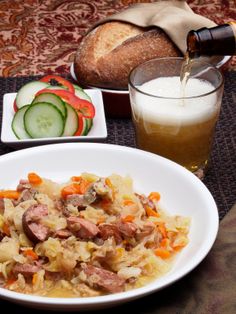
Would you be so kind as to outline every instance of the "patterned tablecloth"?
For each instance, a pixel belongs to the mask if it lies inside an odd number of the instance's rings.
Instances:
[[[154,2],[157,0],[97,0],[95,1],[87,0],[0,0],[0,53],[1,66],[0,69],[0,76],[9,77],[16,76],[46,74],[63,74],[69,72],[69,65],[73,62],[75,53],[84,34],[94,23],[106,17],[122,10],[135,3],[146,2]],[[210,19],[217,24],[222,24],[236,19],[236,11],[235,0],[187,0],[187,3],[194,12]],[[230,65],[230,69],[236,69],[236,55]]]

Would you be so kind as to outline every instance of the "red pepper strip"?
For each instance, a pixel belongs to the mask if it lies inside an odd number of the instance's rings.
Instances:
[[[86,100],[80,98],[70,92],[66,90],[51,90],[46,88],[46,89],[41,90],[35,95],[37,96],[43,93],[51,93],[56,95],[60,97],[66,102],[70,105],[80,113],[81,113],[83,117],[88,118],[94,118],[95,114],[95,109],[92,103]]]
[[[17,103],[16,105],[16,100],[15,98],[13,105],[14,112],[17,112],[18,110]]]
[[[84,123],[85,123],[83,117],[79,112],[78,114],[78,128],[74,135],[75,136],[80,136],[82,134]]]
[[[73,85],[67,80],[66,79],[56,75],[47,75],[40,79],[41,82],[49,83],[50,85],[50,81],[53,80],[54,80],[61,85],[67,88],[68,90],[69,91],[74,94],[75,90]]]

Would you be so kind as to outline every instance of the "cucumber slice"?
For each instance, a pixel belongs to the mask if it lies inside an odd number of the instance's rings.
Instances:
[[[90,97],[87,93],[84,92],[84,90],[75,89],[75,95],[80,98],[86,100],[90,102],[92,102],[91,98]]]
[[[66,118],[67,112],[67,110],[64,101],[58,96],[54,94],[52,94],[45,92],[47,93],[43,93],[35,97],[32,103],[37,103],[44,102],[53,104],[56,107],[60,110],[64,118]]]
[[[63,136],[73,136],[76,132],[78,128],[79,124],[78,117],[78,115],[76,111],[73,107],[66,103],[65,104],[67,111],[67,117],[65,122],[64,131],[62,135]]]
[[[93,125],[93,119],[90,118],[86,118],[87,130],[87,132],[88,134],[91,129]]]
[[[26,111],[24,117],[24,123],[26,132],[33,138],[40,138],[57,137],[61,136],[64,130],[64,120],[63,116],[57,107],[49,103],[44,102],[40,103],[31,104]]]
[[[84,118],[83,116],[83,121],[84,125],[83,127],[82,134],[80,134],[85,136],[88,135],[89,132],[91,128],[93,123],[93,119],[88,118]]]
[[[82,87],[78,86],[79,85],[72,84],[75,90],[79,90],[83,91]]]
[[[26,111],[29,107],[31,105],[26,105],[22,107],[15,113],[15,114],[13,118],[11,126],[14,133],[18,139],[26,139],[30,138],[29,134],[26,131],[24,125],[24,115]]]
[[[38,81],[35,81],[28,83],[21,87],[16,96],[16,104],[18,109],[28,104],[32,103],[36,93],[41,90],[48,87],[48,84],[43,82]]]
[[[86,118],[82,117],[83,124],[83,128],[81,132],[81,136],[86,136],[87,134],[87,127]]]

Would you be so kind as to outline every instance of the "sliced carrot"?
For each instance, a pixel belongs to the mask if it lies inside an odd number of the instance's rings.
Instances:
[[[32,284],[35,285],[37,281],[38,277],[38,274],[36,273],[34,273],[32,279]]]
[[[82,178],[80,177],[82,176],[72,176],[71,179],[71,181],[78,182],[80,182]]]
[[[62,188],[61,193],[62,198],[64,198],[64,199],[68,196],[74,194],[79,194],[80,190],[79,185],[77,184],[73,184],[75,183],[71,184]]]
[[[167,238],[168,237],[166,228],[164,224],[165,223],[162,223],[158,225],[158,229],[162,235],[164,237],[162,238]]]
[[[38,260],[38,255],[31,249],[26,249],[28,250],[24,250],[23,253],[24,256],[32,258],[34,260]]]
[[[80,184],[79,182],[80,190],[80,194],[84,194],[87,190],[91,183],[91,182],[88,181],[84,179],[81,179]]]
[[[111,184],[111,180],[108,178],[106,178],[105,181],[106,185],[112,190],[112,197],[113,201],[115,197],[115,189],[112,183]]]
[[[28,174],[28,179],[31,184],[36,185],[40,185],[42,182],[43,181],[41,177],[37,174],[33,172],[32,172]]]
[[[149,206],[145,206],[145,208],[147,216],[150,216],[159,217],[159,214],[150,207]]]
[[[169,258],[171,254],[167,249],[162,248],[158,248],[154,250],[155,255],[160,257],[164,259]]]
[[[97,226],[98,225],[105,222],[105,217],[100,217],[97,222]]]
[[[153,201],[159,201],[161,197],[160,194],[161,193],[155,192],[151,192],[148,197],[148,199],[152,200]]]
[[[167,238],[163,238],[160,243],[160,246],[165,248],[170,244],[170,240]]]
[[[18,199],[20,195],[20,193],[18,191],[14,190],[2,190],[4,191],[0,191],[0,198],[5,198],[14,199]]]
[[[133,200],[129,199],[124,199],[123,201],[123,205],[126,206],[136,205],[136,204]]]
[[[136,217],[132,215],[128,215],[126,216],[121,218],[122,222],[133,222],[133,221],[135,218]]]
[[[10,236],[10,230],[9,225],[5,222],[4,221],[2,228],[3,233],[7,235],[8,236]]]
[[[15,280],[17,279],[9,278],[6,282],[4,286],[5,288],[9,288],[9,286],[10,286],[17,281]]]

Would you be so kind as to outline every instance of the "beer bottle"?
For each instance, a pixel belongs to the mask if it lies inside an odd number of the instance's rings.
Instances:
[[[210,28],[202,28],[198,30],[193,30],[188,33],[187,38],[187,50],[188,54],[191,59],[202,56],[225,55],[236,55],[236,21]]]

